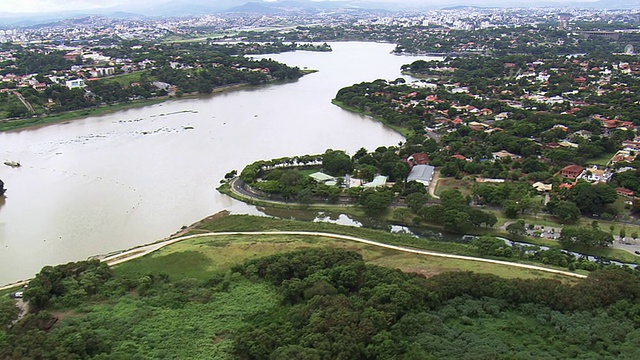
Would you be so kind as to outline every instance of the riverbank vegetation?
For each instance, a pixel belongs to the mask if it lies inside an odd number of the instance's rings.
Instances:
[[[443,177],[466,181],[469,185],[460,191],[470,193],[475,204],[500,208],[508,218],[544,212],[553,215],[561,224],[576,224],[582,215],[607,220],[620,219],[629,220],[635,207],[633,195],[637,188],[635,167],[637,109],[626,106],[627,101],[638,102],[637,96],[617,96],[623,90],[619,84],[634,87],[638,85],[637,76],[621,68],[629,59],[627,55],[589,55],[589,61],[549,55],[543,59],[525,55],[507,55],[499,57],[449,58],[443,61],[418,61],[402,66],[404,70],[431,78],[408,85],[403,78],[390,81],[380,79],[352,85],[337,92],[335,102],[412,132],[404,146],[428,154],[429,164],[436,166]],[[604,154],[608,159],[602,166]]]
[[[368,152],[363,147],[350,157],[343,151],[329,149],[322,155],[304,156],[263,161],[258,161],[246,166],[238,176],[243,185],[250,186],[254,195],[267,199],[294,201],[304,204],[319,202],[350,204],[360,204],[368,216],[378,216],[386,212],[392,202],[407,203],[415,214],[429,198],[425,185],[416,181],[407,181],[412,163],[407,161],[412,149],[393,147],[378,147],[374,152]],[[496,222],[495,216],[479,209],[470,209],[467,199],[465,204],[456,204],[460,211],[451,215],[451,219],[458,218],[461,210],[466,214],[472,212],[473,221],[468,225],[481,226],[493,226]],[[445,227],[463,232],[466,226],[446,223]],[[314,174],[303,174],[299,169],[310,167],[319,170]],[[433,222],[433,219],[423,216],[425,221]]]
[[[332,210],[362,216],[353,210],[361,209],[364,215],[410,226],[434,226],[451,233],[498,236],[533,244],[512,252],[498,250],[491,255],[507,258],[541,262],[572,269],[593,269],[594,263],[561,250],[577,251],[582,254],[596,256],[604,262],[615,260],[625,263],[637,263],[637,257],[622,250],[609,248],[615,240],[612,232],[599,229],[597,222],[591,224],[592,229],[576,230],[567,226],[552,236],[552,231],[547,232],[555,240],[537,239],[544,231],[532,230],[537,222],[530,215],[542,212],[541,199],[528,182],[507,182],[495,184],[476,183],[466,196],[457,189],[442,190],[438,199],[430,199],[425,186],[414,181],[408,183],[403,172],[394,181],[371,188],[361,187],[360,177],[370,180],[381,173],[393,176],[393,172],[384,172],[395,169],[407,169],[407,159],[418,154],[408,155],[415,147],[381,147],[370,153],[361,148],[352,158],[343,152],[329,149],[325,154],[257,161],[245,167],[239,176],[241,187],[249,186],[249,193],[242,195],[224,185],[219,190],[260,206],[325,210]],[[610,194],[610,189],[602,184],[593,186],[582,182],[566,195],[587,200],[582,206],[593,206],[598,196],[578,197],[581,191]],[[495,208],[501,206],[506,218],[501,213],[478,206],[480,204]],[[331,174],[354,174],[346,177],[332,177],[318,171],[324,171]],[[527,213],[527,228],[523,219],[514,222],[511,218],[524,217]],[[575,210],[575,222],[580,216],[580,210]],[[314,179],[311,175],[315,172],[323,175]],[[561,201],[557,206],[562,207],[570,201]],[[345,186],[345,178],[350,182],[354,187]],[[229,173],[227,179],[232,179],[236,173]],[[562,227],[557,222],[550,227]],[[535,246],[551,247],[543,250]]]
[[[135,59],[134,63],[119,66],[97,65],[92,61],[79,59],[66,61],[63,53],[50,53],[44,61],[52,57],[60,61],[51,63],[51,74],[40,73],[30,80],[34,85],[16,87],[14,83],[4,83],[0,86],[4,91],[0,92],[0,119],[5,119],[0,131],[58,121],[56,115],[67,118],[92,114],[93,109],[102,108],[106,105],[122,106],[137,101],[189,94],[208,94],[222,88],[239,85],[256,85],[275,80],[293,80],[305,75],[299,68],[285,65],[269,59],[254,60],[241,55],[252,49],[255,54],[272,49],[262,45],[248,46],[252,44],[207,46],[201,43],[182,44],[138,44],[132,47],[106,49],[104,54]],[[7,64],[8,68],[21,69],[30,58],[15,57],[14,64]],[[75,75],[71,77],[67,74],[69,67],[76,67]],[[295,44],[281,50],[290,51],[298,48]],[[64,81],[74,80],[73,85]]]
[[[187,240],[112,269],[94,260],[44,268],[31,282],[24,295],[31,303],[30,312],[15,323],[17,311],[6,297],[0,303],[0,359],[48,357],[97,359],[119,357],[220,358],[339,358],[346,354],[349,359],[413,356],[421,358],[493,358],[564,357],[635,358],[640,324],[634,317],[640,295],[640,277],[628,269],[597,270],[583,280],[524,278],[502,277],[465,271],[430,273],[431,260],[398,262],[408,273],[375,264],[395,258],[395,252],[314,237],[310,238],[273,236],[236,238],[228,237]],[[223,228],[251,223],[242,217],[230,216],[226,223],[215,221]]]
[[[235,215],[221,218],[214,222],[202,224],[188,233],[194,235],[212,231],[216,232],[225,231],[267,231],[271,230],[288,231],[310,231],[334,233],[368,239],[388,244],[459,255],[473,256],[494,259],[533,264],[542,264],[560,269],[581,270],[593,270],[609,266],[618,267],[613,261],[618,261],[622,263],[633,263],[637,261],[635,256],[624,251],[581,244],[567,244],[567,248],[585,255],[581,256],[564,251],[560,242],[556,241],[549,241],[541,243],[535,239],[507,233],[496,233],[489,231],[471,238],[466,236],[464,242],[444,241],[428,236],[419,237],[404,232],[392,233],[387,229],[373,229],[361,227],[334,225],[330,223],[288,220]],[[510,237],[521,243],[513,244],[501,236]],[[600,257],[596,261],[588,259],[587,255]],[[571,232],[567,231],[567,237],[571,236]]]

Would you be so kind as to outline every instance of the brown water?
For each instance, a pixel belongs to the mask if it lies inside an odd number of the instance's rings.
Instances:
[[[224,209],[237,213],[259,213],[256,209],[220,194],[215,190],[224,174],[259,159],[320,153],[328,148],[343,149],[351,153],[362,147],[372,150],[381,145],[394,145],[403,140],[401,136],[380,124],[365,117],[342,110],[329,102],[340,88],[359,82],[401,77],[400,66],[416,59],[390,55],[393,45],[374,43],[334,43],[332,53],[298,52],[268,56],[288,64],[320,70],[295,82],[256,88],[197,98],[173,100],[160,104],[33,129],[0,134],[0,160],[20,161],[23,167],[16,168],[0,165],[0,176],[7,189],[5,202],[0,201],[0,285],[33,276],[43,266],[74,261],[159,240],[204,217]]]

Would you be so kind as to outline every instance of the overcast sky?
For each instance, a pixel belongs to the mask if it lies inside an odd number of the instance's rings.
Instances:
[[[164,2],[168,2],[171,0],[0,0],[0,15],[8,13],[40,13],[60,11],[87,10],[105,8],[109,8],[120,5],[134,5],[137,7],[147,5],[157,5]],[[418,4],[459,4],[480,5],[483,0],[369,0],[373,2],[399,3]],[[558,3],[569,4],[576,1],[587,2],[596,0],[536,0],[538,4],[552,1]],[[349,1],[347,0],[315,0],[318,1]],[[216,3],[216,0],[211,0],[210,4]],[[245,0],[248,2],[261,0]],[[186,3],[190,0],[184,0]],[[275,0],[266,0],[269,1],[277,1]]]
[[[135,3],[136,5],[155,4],[168,1],[169,0],[0,0],[0,13],[36,13],[75,10],[85,10],[101,8],[107,8],[119,5]]]

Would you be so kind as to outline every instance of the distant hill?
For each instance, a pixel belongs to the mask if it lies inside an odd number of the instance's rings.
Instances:
[[[281,13],[285,11],[278,7],[266,5],[259,3],[254,2],[250,2],[243,5],[231,8],[224,12],[231,13],[229,12],[238,13],[250,13],[271,14]]]
[[[132,1],[128,4],[110,8],[95,10],[54,12],[50,13],[28,14],[15,14],[5,13],[0,15],[0,29],[19,26],[23,27],[49,23],[73,17],[80,17],[90,15],[100,15],[118,19],[129,18],[160,17],[213,14],[226,12],[243,13],[273,14],[291,12],[310,12],[331,9],[345,9],[365,11],[386,11],[440,9],[445,10],[480,9],[490,7],[550,7],[577,8],[616,9],[640,9],[640,0],[607,0],[571,2],[564,0],[550,0],[543,2],[532,2],[524,0],[433,0],[426,2],[415,0],[409,0],[401,2],[366,0],[321,1],[305,0],[277,0],[273,1],[249,0],[178,0],[166,1],[158,0],[157,5],[138,5]]]

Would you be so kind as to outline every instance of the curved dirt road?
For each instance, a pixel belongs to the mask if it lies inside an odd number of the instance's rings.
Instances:
[[[213,232],[180,237],[166,240],[142,246],[116,254],[99,259],[111,266],[127,261],[144,256],[168,245],[185,240],[194,238],[212,236],[245,235],[294,235],[328,237],[366,244],[409,253],[446,258],[483,262],[523,268],[579,278],[585,278],[588,276],[567,271],[548,268],[540,266],[467,256],[450,254],[424,250],[382,243],[362,238],[345,235],[317,232],[295,231],[262,231],[258,232]],[[0,290],[8,289],[27,284],[29,280],[26,280],[16,283],[0,286]]]
[[[541,271],[579,278],[585,278],[588,276],[567,271],[548,268],[540,266],[489,259],[468,256],[449,254],[417,249],[401,246],[391,245],[370,240],[351,236],[328,233],[299,231],[270,231],[264,232],[217,232],[200,234],[181,237],[143,246],[101,259],[111,266],[140,257],[173,243],[188,239],[209,236],[248,235],[297,235],[327,237],[357,242],[404,252],[430,256],[484,262]]]

